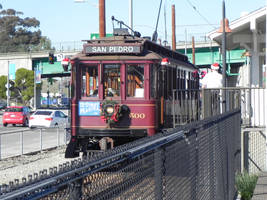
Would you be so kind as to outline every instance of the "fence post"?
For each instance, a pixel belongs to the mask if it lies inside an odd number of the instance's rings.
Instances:
[[[202,109],[203,113],[203,119],[204,119],[211,116],[211,107],[212,103],[211,98],[211,90],[209,89],[202,89],[202,99],[203,111]]]
[[[57,146],[60,146],[60,140],[59,127],[57,125],[56,129],[57,127]]]
[[[172,99],[173,103],[172,113],[173,115],[173,127],[174,129],[176,125],[176,121],[175,110],[175,90],[171,91],[173,92],[173,101]]]
[[[23,132],[22,130],[20,135],[21,149],[21,155],[23,155]]]
[[[42,128],[38,129],[40,130],[40,150],[41,152],[43,148],[42,143]]]
[[[244,142],[244,136],[245,134],[243,130],[241,130],[241,172],[243,173],[245,169],[244,162],[244,149],[245,151],[244,147],[245,149]]]
[[[198,131],[195,129],[192,130],[192,135],[194,135],[194,139],[193,137],[192,140],[194,143],[194,145],[192,145],[193,150],[191,151],[190,152],[191,161],[190,166],[192,167],[190,167],[192,175],[191,184],[192,191],[191,194],[191,200],[197,200],[198,193],[199,187],[198,181],[199,177],[199,144]]]
[[[156,149],[154,153],[154,160],[155,164],[154,164],[155,182],[155,200],[162,200],[163,198],[163,155],[163,151],[160,147],[159,149]]]
[[[0,133],[0,161],[2,158],[2,150],[1,152],[2,143],[1,139],[3,138],[1,138],[2,136]]]
[[[64,140],[64,144],[67,144],[67,128],[65,128]]]
[[[83,180],[82,179],[78,179],[78,180],[72,183],[70,183],[72,184],[68,186],[73,188],[69,190],[70,192],[69,196],[69,200],[74,200],[81,199],[82,195],[83,195],[82,192],[82,184]]]

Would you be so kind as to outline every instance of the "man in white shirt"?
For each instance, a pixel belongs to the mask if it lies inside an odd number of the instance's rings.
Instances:
[[[223,79],[222,74],[218,73],[220,66],[218,63],[213,63],[215,64],[211,65],[211,72],[209,72],[205,75],[201,81],[202,87],[203,88],[219,88],[223,87]]]
[[[202,89],[211,89],[204,92],[202,95],[205,96],[205,103],[203,102],[205,105],[206,111],[205,116],[210,116],[215,115],[221,113],[222,109],[221,98],[221,91],[218,89],[215,88],[222,88],[223,86],[223,79],[222,74],[219,73],[219,71],[220,65],[217,63],[213,63],[215,64],[211,65],[211,71],[206,74],[203,78],[201,82],[202,86],[201,85]]]

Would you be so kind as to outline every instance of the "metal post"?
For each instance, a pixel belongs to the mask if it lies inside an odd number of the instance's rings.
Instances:
[[[159,148],[160,149],[155,150],[154,157],[154,165],[155,181],[156,185],[155,186],[155,199],[158,200],[162,200],[163,198],[163,165],[163,150]]]
[[[173,109],[172,113],[173,117],[173,127],[174,129],[176,125],[175,121],[176,123],[176,118],[175,113],[176,115],[175,110],[175,92],[178,92],[175,90],[172,91],[173,96],[172,107],[173,105],[172,111]]]
[[[265,99],[267,96],[267,79],[266,81],[267,75],[267,54],[265,50],[265,89],[264,93]],[[265,136],[267,132],[267,117],[266,115],[265,117]],[[266,36],[265,41],[265,49],[267,48],[267,31],[264,32],[266,32],[265,35]],[[264,108],[265,110],[264,114],[265,112],[265,116],[267,113],[267,107],[265,104]],[[266,10],[266,17],[267,15],[267,8]],[[266,21],[266,28],[267,26],[267,19]],[[267,0],[266,1],[266,7],[267,5]],[[266,161],[266,165],[267,167],[267,163]],[[267,151],[266,154],[267,156]],[[267,141],[266,142],[267,144]]]
[[[175,14],[175,5],[172,5],[172,50],[175,51],[176,51],[176,29]]]
[[[23,144],[23,132],[22,130],[20,135],[21,149],[21,155],[23,155],[23,147],[24,149]]]
[[[222,53],[223,69],[223,87],[227,87],[226,76],[226,40],[225,23],[225,1],[223,0],[222,5],[222,17],[223,25],[222,29],[223,27],[222,48]],[[223,90],[222,97],[222,112],[225,112],[226,110],[226,104],[225,100],[226,94],[226,90]]]
[[[42,145],[42,129],[40,127],[40,150],[41,152],[43,148]]]
[[[60,138],[59,127],[57,125],[56,129],[57,127],[57,138],[58,142],[57,140],[57,146],[60,146]]]
[[[36,70],[34,67],[34,110],[36,110],[36,95],[37,97],[36,92]]]
[[[49,94],[50,93],[48,88],[47,95],[47,108],[49,108],[50,97]],[[49,83],[48,82],[48,84],[49,84]]]
[[[9,93],[10,95],[9,90],[9,86],[10,88],[9,81],[9,62],[8,60],[8,64],[7,68],[8,66],[7,75],[7,94],[6,92],[7,100],[7,106],[11,105],[10,104],[10,101],[9,103],[10,99],[10,97]]]
[[[1,152],[2,154],[1,149],[2,145],[1,138],[2,140],[1,135],[0,133],[0,161],[2,158]]]
[[[129,0],[129,25],[132,30],[133,30],[133,4],[132,0]]]

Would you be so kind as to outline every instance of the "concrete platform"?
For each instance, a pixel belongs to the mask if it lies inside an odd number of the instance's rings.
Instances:
[[[267,200],[267,172],[264,172],[260,174],[258,179],[256,187],[254,191],[254,193],[252,199],[253,200]]]

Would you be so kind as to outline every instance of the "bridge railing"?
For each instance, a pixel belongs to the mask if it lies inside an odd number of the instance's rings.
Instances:
[[[236,190],[234,186],[235,180],[235,173],[240,171],[240,110],[234,110],[223,114],[183,126],[149,137],[143,138],[134,142],[116,148],[110,151],[101,154],[97,154],[92,157],[86,157],[41,171],[30,175],[21,182],[17,180],[6,185],[0,186],[0,199],[4,200],[13,199],[39,199],[44,197],[47,199],[118,199],[136,200],[137,199],[153,199],[157,200],[188,199],[192,200],[196,199],[211,200],[217,199],[232,200],[236,194]]]

